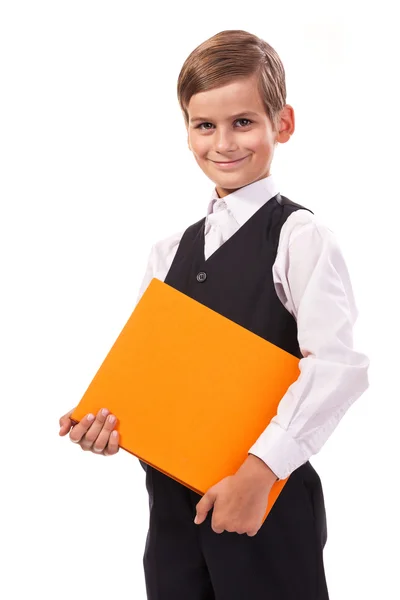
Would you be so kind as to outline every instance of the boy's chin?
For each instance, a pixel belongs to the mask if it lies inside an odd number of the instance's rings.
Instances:
[[[248,184],[249,182],[254,181],[255,177],[252,173],[232,173],[220,176],[214,174],[208,174],[208,176],[215,184],[228,189],[242,187]]]

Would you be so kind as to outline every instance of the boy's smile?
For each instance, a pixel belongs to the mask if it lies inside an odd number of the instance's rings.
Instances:
[[[225,168],[237,165],[250,156],[250,154],[246,156],[245,157],[230,161],[214,161],[215,164]]]
[[[276,143],[286,143],[294,130],[294,112],[291,106],[285,105],[280,114],[279,130],[274,132],[272,124],[266,113],[258,90],[256,77],[252,76],[245,78],[239,78],[232,82],[220,87],[193,95],[187,108],[189,119],[187,128],[189,149],[193,152],[196,161],[205,174],[216,184],[216,189],[220,197],[268,176]]]

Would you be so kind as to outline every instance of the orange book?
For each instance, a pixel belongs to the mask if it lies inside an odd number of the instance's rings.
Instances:
[[[153,278],[101,365],[71,417],[78,422],[89,412],[96,413],[104,406],[117,416],[121,447],[155,468],[201,495],[224,478],[235,473],[247,457],[248,451],[276,414],[279,401],[299,375],[299,359],[160,280]],[[275,482],[270,493],[265,519],[286,483],[287,479]]]

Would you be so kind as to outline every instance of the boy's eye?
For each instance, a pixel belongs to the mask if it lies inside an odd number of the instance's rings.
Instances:
[[[248,123],[243,126],[248,126],[246,125],[252,123],[252,121],[248,119],[243,118],[241,119],[237,119],[236,123],[237,122],[241,122],[245,121]],[[206,123],[201,123],[195,128],[202,129],[203,124],[204,125],[213,125],[210,123],[204,122]],[[208,128],[204,129],[206,130],[210,129]]]

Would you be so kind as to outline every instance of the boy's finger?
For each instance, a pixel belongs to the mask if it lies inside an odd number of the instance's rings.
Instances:
[[[196,506],[196,516],[194,521],[197,525],[203,522],[207,516],[208,513],[213,507],[217,497],[217,493],[210,488],[203,496]]]
[[[61,426],[59,431],[59,435],[62,436],[66,434],[67,434],[70,429],[72,425],[72,422],[70,422],[70,424],[65,423],[62,425]]]
[[[74,410],[73,408],[71,411],[64,415],[59,419],[60,433],[60,435],[64,434],[69,431],[71,427],[73,422],[70,418],[70,416]]]
[[[95,420],[87,432],[82,440],[82,444],[85,449],[91,448],[94,443],[102,449],[97,452],[102,451],[108,440],[109,434],[113,427],[113,423],[110,419],[114,416],[109,414],[108,409],[102,409],[97,415]],[[115,423],[115,416],[114,421]]]
[[[93,440],[92,433],[92,428],[86,435],[81,445],[88,444],[84,447],[92,447],[92,450],[97,453],[104,453],[104,450],[109,442],[110,436],[112,430],[116,424],[116,419],[114,415],[109,415],[106,420],[100,432],[96,435],[96,439]]]
[[[104,452],[105,455],[113,455],[117,453],[119,449],[119,436],[118,432],[115,430],[111,433],[108,444],[105,449]]]
[[[91,413],[87,414],[82,420],[71,429],[69,436],[71,441],[75,443],[79,443],[82,438],[93,423],[96,417]]]

